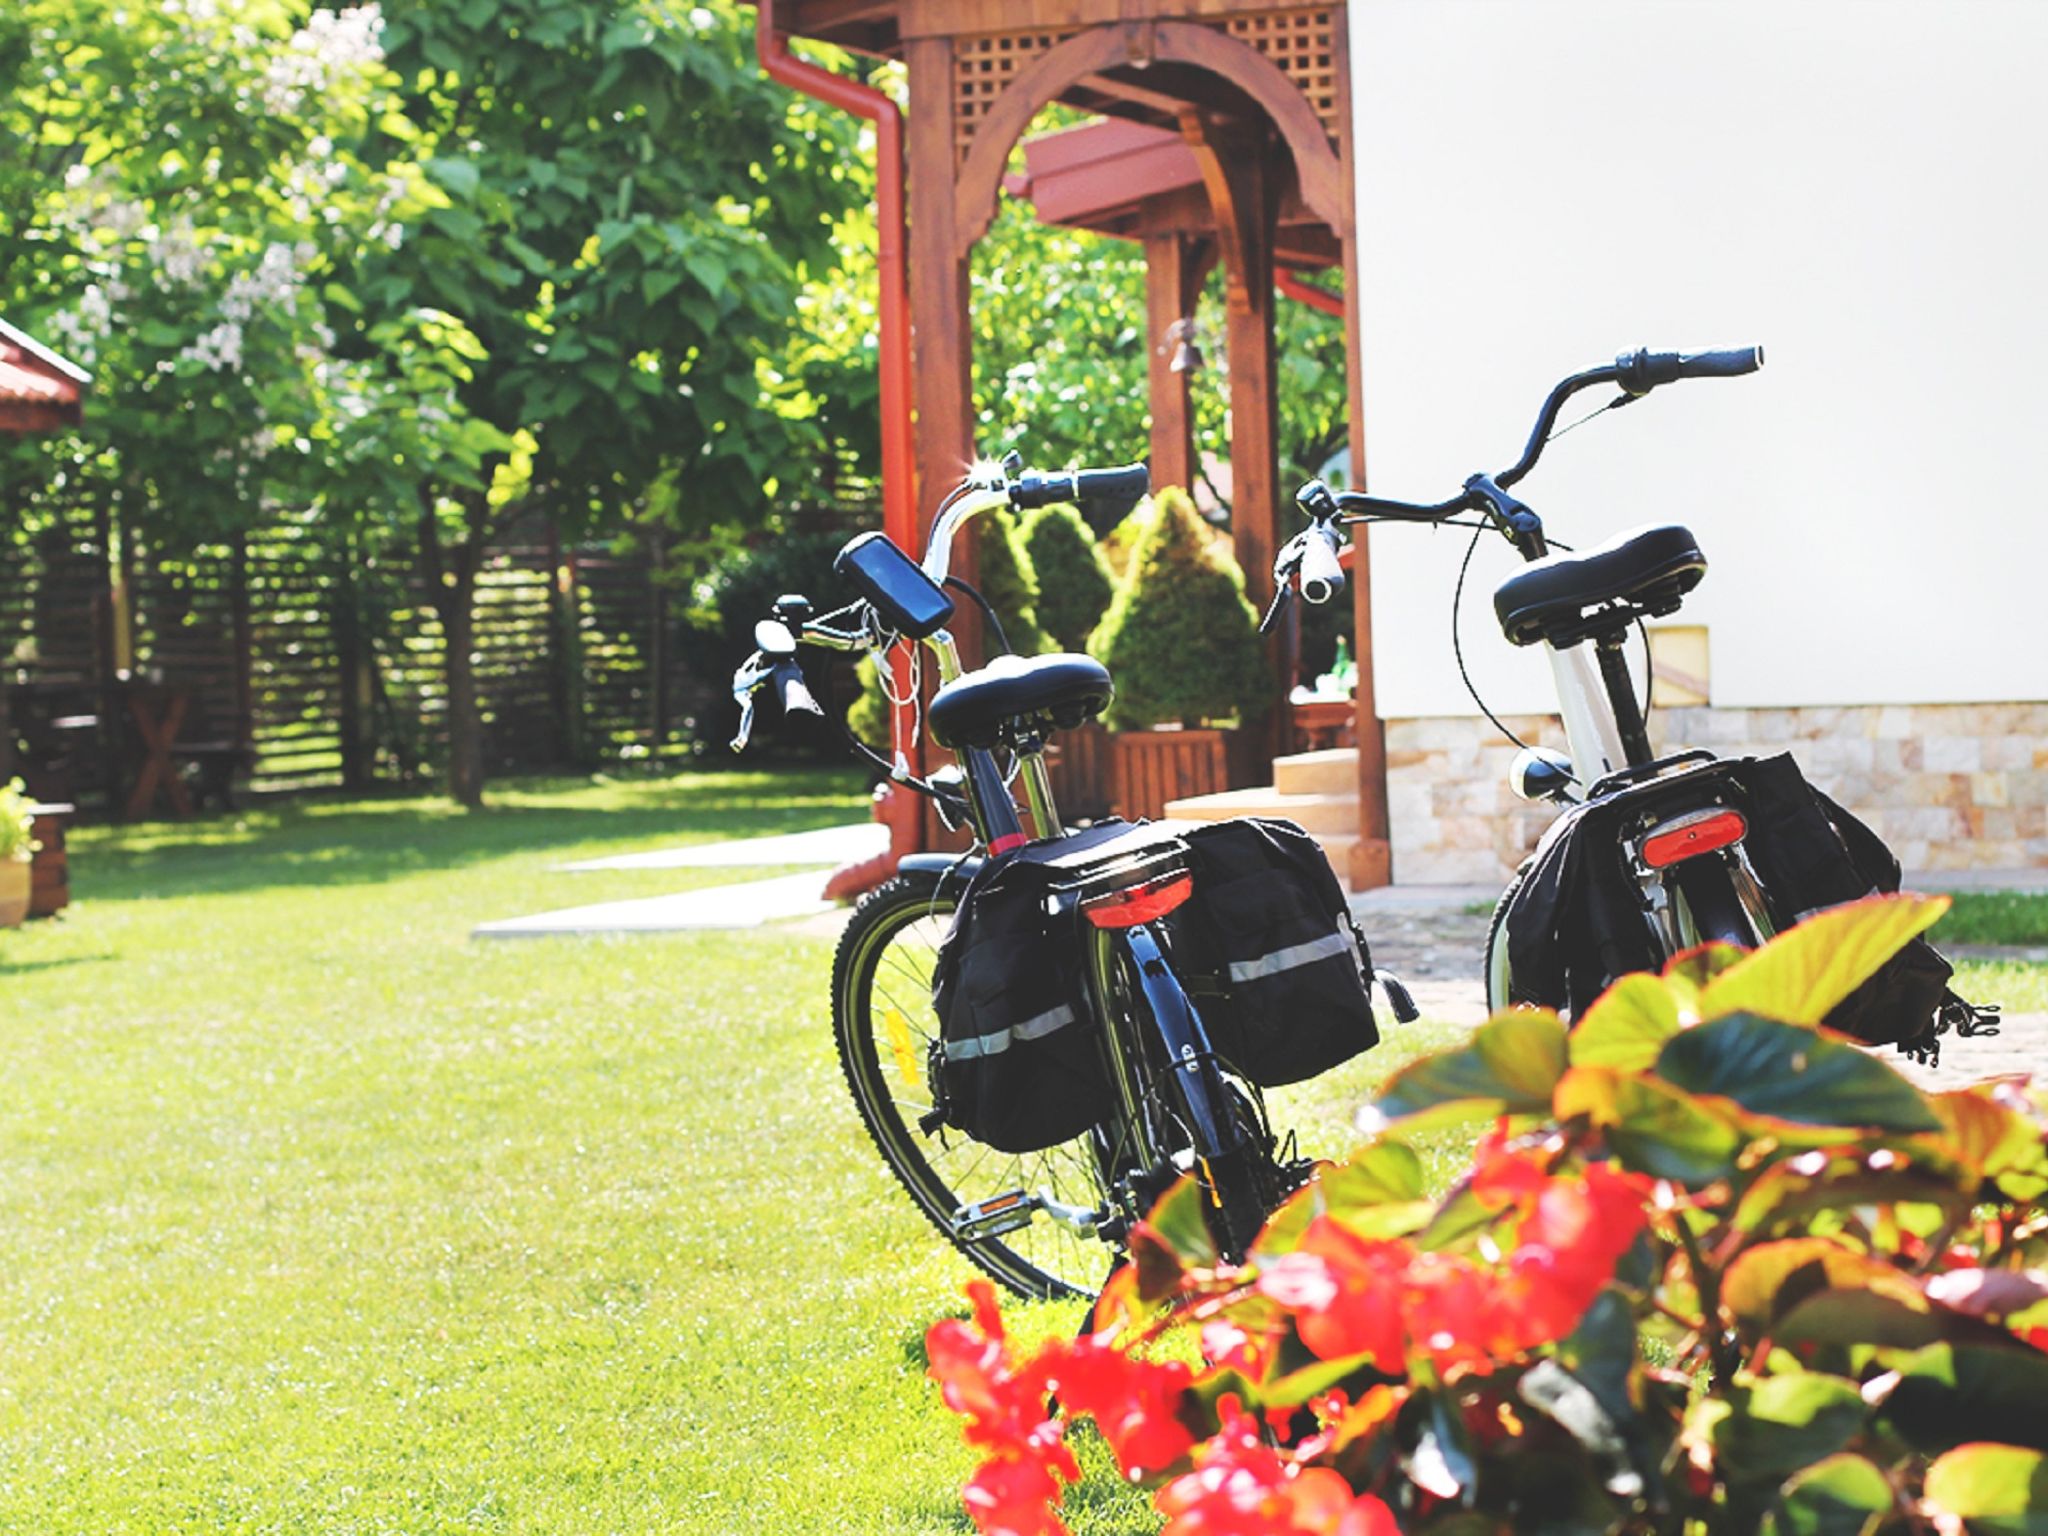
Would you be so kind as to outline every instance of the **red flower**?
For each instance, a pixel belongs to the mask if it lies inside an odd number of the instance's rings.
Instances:
[[[1134,1479],[1158,1474],[1185,1457],[1196,1441],[1180,1417],[1180,1406],[1193,1372],[1181,1361],[1157,1362],[1135,1359],[1094,1338],[1085,1337],[1047,1352],[1058,1356],[1050,1380],[1066,1411],[1091,1415],[1123,1470]]]
[[[1223,1423],[1217,1435],[1198,1451],[1196,1470],[1170,1482],[1156,1497],[1155,1504],[1167,1518],[1161,1536],[1399,1536],[1385,1505],[1375,1498],[1355,1496],[1346,1479],[1327,1467],[1301,1466],[1264,1443],[1253,1420],[1242,1414],[1233,1398],[1222,1401]]]
[[[984,1280],[969,1285],[974,1323],[948,1319],[935,1324],[926,1334],[930,1374],[939,1384],[946,1404],[967,1419],[965,1439],[991,1452],[963,1492],[968,1513],[984,1536],[1064,1536],[1065,1529],[1054,1512],[1064,1483],[1079,1481],[1079,1468],[1062,1438],[1062,1427],[1045,1416],[1046,1353],[1018,1368],[1012,1364],[993,1288]]]
[[[1367,1354],[1376,1368],[1395,1376],[1405,1371],[1400,1279],[1414,1253],[1405,1242],[1362,1239],[1330,1217],[1319,1217],[1308,1229],[1297,1249],[1261,1269],[1257,1289],[1295,1315],[1296,1327],[1305,1346],[1321,1358],[1331,1360]]]
[[[986,1536],[1069,1536],[1055,1509],[1063,1490],[1052,1469],[1040,1462],[1000,1456],[982,1463],[965,1487],[962,1500],[977,1529]]]

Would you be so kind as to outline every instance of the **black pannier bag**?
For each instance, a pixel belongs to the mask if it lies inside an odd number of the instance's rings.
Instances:
[[[1810,784],[1789,754],[1769,758],[1741,760],[1739,776],[1749,796],[1750,831],[1745,843],[1777,925],[1781,930],[1827,907],[1901,889],[1899,860],[1869,827]],[[1893,1044],[1909,1052],[1929,1053],[1942,1025],[1955,1022],[1965,1034],[1976,1033],[1985,1021],[1947,988],[1953,967],[1928,941],[1915,937],[1827,1015],[1826,1025],[1871,1044]]]
[[[1764,891],[1772,925],[1780,931],[1825,908],[1900,888],[1899,863],[1870,828],[1808,784],[1789,754],[1765,759],[1733,758],[1654,778],[1565,811],[1541,839],[1506,915],[1510,1000],[1582,1013],[1619,975],[1661,967],[1662,951],[1644,912],[1626,850],[1631,831],[1646,814],[1660,818],[1721,803],[1741,809],[1749,825],[1742,845]],[[1946,990],[1952,968],[1925,939],[1915,939],[1827,1016],[1826,1025],[1861,1040],[1927,1054],[1939,1030],[1952,1022],[1969,1034],[1986,1027],[1988,1018]]]
[[[1030,845],[983,865],[966,889],[934,968],[933,992],[942,1038],[934,1047],[930,1069],[943,1123],[1008,1154],[1037,1151],[1078,1136],[1110,1115],[1115,1100],[1089,1009],[1083,970],[1087,949],[1077,913],[1049,914],[1046,898],[1062,873],[1053,859],[1085,859],[1136,830],[1112,821],[1070,838]]]
[[[1166,919],[1175,963],[1218,1054],[1252,1083],[1271,1088],[1310,1079],[1379,1043],[1370,997],[1371,964],[1365,940],[1352,920],[1345,894],[1319,845],[1302,828],[1281,819],[1242,818],[1219,823],[1190,825],[1182,831],[1194,877],[1192,897]]]

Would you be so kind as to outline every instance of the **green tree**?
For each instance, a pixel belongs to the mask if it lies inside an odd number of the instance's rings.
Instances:
[[[1037,614],[1042,625],[1065,650],[1081,651],[1110,604],[1114,591],[1112,574],[1090,529],[1072,506],[1056,505],[1037,509],[1024,517],[1021,528],[1024,547],[1038,580]]]
[[[709,0],[679,14],[657,0],[390,0],[383,40],[400,92],[365,140],[366,158],[420,159],[436,202],[414,225],[364,244],[348,287],[358,306],[349,338],[390,395],[420,403],[395,419],[357,418],[353,458],[380,466],[384,484],[363,510],[396,516],[413,541],[441,621],[447,648],[451,793],[465,805],[481,802],[481,724],[471,659],[476,578],[488,544],[517,516],[542,511],[573,535],[626,521],[666,470],[684,491],[657,499],[681,521],[706,523],[761,507],[765,487],[816,462],[817,436],[790,405],[795,390],[767,361],[788,353],[795,296],[806,276],[830,267],[832,224],[860,189],[838,173],[851,129],[762,78],[751,55],[750,18],[731,0]]]
[[[41,475],[119,503],[122,523],[173,549],[253,521],[268,498],[312,493],[321,423],[333,386],[323,294],[336,234],[372,222],[376,200],[397,209],[404,197],[337,146],[365,128],[382,75],[375,8],[330,12],[244,0],[134,7],[109,0],[26,0],[0,14],[0,312],[29,324],[96,371],[95,399],[82,432],[26,451],[42,456]]]
[[[1257,617],[1245,597],[1242,572],[1181,489],[1158,491],[1125,577],[1089,646],[1116,679],[1117,697],[1107,718],[1111,726],[1129,729],[1174,722],[1192,725],[1225,717],[1256,718],[1268,708],[1270,682],[1257,632]]]

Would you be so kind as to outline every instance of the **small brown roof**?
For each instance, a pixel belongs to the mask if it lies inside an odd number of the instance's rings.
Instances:
[[[56,430],[80,422],[82,396],[91,377],[83,370],[0,319],[0,431],[18,433]]]

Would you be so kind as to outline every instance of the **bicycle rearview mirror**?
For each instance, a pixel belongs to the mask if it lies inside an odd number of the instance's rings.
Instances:
[[[922,639],[941,629],[955,612],[951,599],[923,570],[881,532],[870,532],[857,536],[840,550],[833,568],[876,608],[887,627],[909,638]]]

